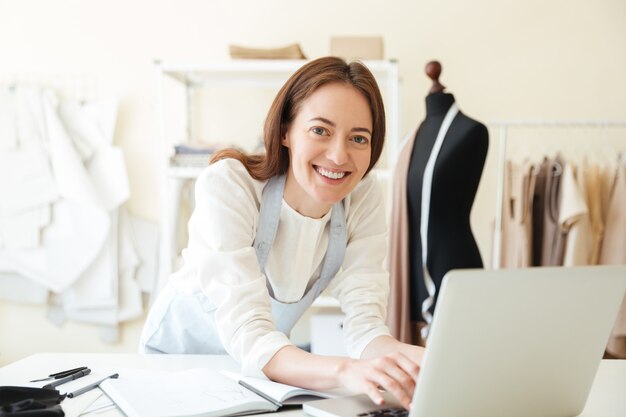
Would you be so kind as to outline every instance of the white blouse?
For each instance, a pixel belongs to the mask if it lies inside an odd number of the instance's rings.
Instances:
[[[257,375],[277,351],[290,343],[287,336],[276,330],[272,317],[270,299],[266,284],[268,279],[276,299],[282,302],[297,302],[320,274],[321,264],[328,246],[330,212],[320,219],[314,219],[301,215],[283,201],[278,230],[265,267],[265,274],[261,273],[253,244],[259,220],[259,208],[265,181],[254,180],[238,160],[224,159],[206,168],[197,180],[195,189],[196,206],[189,222],[189,244],[183,252],[184,266],[170,277],[170,283],[180,291],[203,291],[216,306],[215,317],[219,335],[226,351],[242,364],[244,374]],[[359,357],[369,342],[380,335],[388,335],[389,331],[384,323],[389,289],[387,272],[383,267],[387,236],[383,195],[374,178],[367,176],[345,200],[345,208],[348,242],[342,268],[329,285],[330,293],[338,299],[345,315],[344,332],[347,351],[351,357]]]

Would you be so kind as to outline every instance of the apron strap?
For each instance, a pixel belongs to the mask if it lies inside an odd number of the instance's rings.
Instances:
[[[259,222],[253,246],[255,249],[260,269],[264,272],[265,265],[272,245],[275,238],[278,227],[285,183],[286,181],[286,175],[281,175],[269,179],[262,192],[262,199],[259,216]]]
[[[294,303],[282,303],[274,298],[274,292],[268,279],[267,288],[271,297],[272,311],[277,329],[288,334],[302,315],[318,296],[324,291],[340,269],[344,259],[347,243],[347,229],[343,201],[333,204],[331,215],[328,247],[322,263],[320,276],[300,300]],[[262,199],[256,236],[253,245],[255,249],[261,272],[265,273],[265,265],[277,232],[286,180],[286,175],[281,175],[270,179],[264,188],[262,194]]]

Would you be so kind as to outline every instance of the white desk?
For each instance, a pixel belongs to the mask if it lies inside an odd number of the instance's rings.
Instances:
[[[20,385],[32,379],[39,378],[57,371],[80,366],[88,366],[95,369],[100,368],[116,369],[114,367],[172,370],[179,370],[198,367],[207,367],[219,370],[223,369],[238,371],[239,367],[232,359],[226,356],[192,355],[150,355],[128,354],[70,354],[46,353],[31,356],[6,366],[0,369],[0,385]],[[579,417],[626,417],[626,360],[604,360],[601,364],[584,411]],[[65,399],[62,404],[67,417],[77,416],[84,407],[98,396],[100,390],[93,390],[74,399]],[[281,416],[305,416],[301,409],[293,409],[279,412]],[[97,416],[121,416],[119,411],[111,411]]]

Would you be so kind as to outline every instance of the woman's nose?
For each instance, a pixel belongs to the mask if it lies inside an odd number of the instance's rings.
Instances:
[[[337,165],[343,165],[348,161],[349,157],[348,153],[347,142],[343,139],[339,138],[335,138],[330,142],[326,153],[326,157],[332,162]]]

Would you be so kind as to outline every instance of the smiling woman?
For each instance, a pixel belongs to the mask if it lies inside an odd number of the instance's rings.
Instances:
[[[320,218],[329,210],[331,205],[343,199],[378,161],[384,144],[385,132],[385,117],[383,101],[376,82],[370,71],[360,62],[347,63],[340,58],[329,57],[316,60],[304,66],[293,75],[280,90],[271,107],[266,118],[264,135],[266,155],[246,155],[231,149],[216,154],[211,162],[227,158],[234,158],[240,160],[254,179],[265,180],[278,175],[287,174],[284,199],[294,209],[307,217]]]
[[[391,337],[384,323],[388,293],[388,274],[382,266],[386,250],[386,223],[383,198],[375,179],[366,176],[380,157],[385,137],[385,117],[381,95],[372,73],[361,63],[348,63],[338,58],[327,57],[312,61],[297,71],[280,90],[269,111],[264,128],[265,155],[250,155],[231,149],[218,153],[196,182],[196,207],[189,223],[189,244],[183,254],[185,265],[172,276],[150,311],[142,336],[140,349],[145,352],[178,353],[228,353],[242,363],[244,374],[266,376],[276,381],[318,390],[341,386],[357,392],[365,392],[377,403],[383,402],[378,387],[383,387],[408,407],[423,354],[421,348],[400,343]],[[327,288],[338,299],[345,314],[344,329],[347,350],[354,359],[311,355],[291,344],[288,337],[293,326],[321,292]]]
[[[290,125],[281,143],[288,149],[290,162],[285,189],[284,198],[289,205],[301,214],[318,219],[330,210],[331,205],[341,200],[353,190],[369,169],[371,157],[371,148],[370,144],[372,119],[367,99],[357,90],[349,84],[334,82],[320,87],[307,98],[300,106],[299,112]]]

